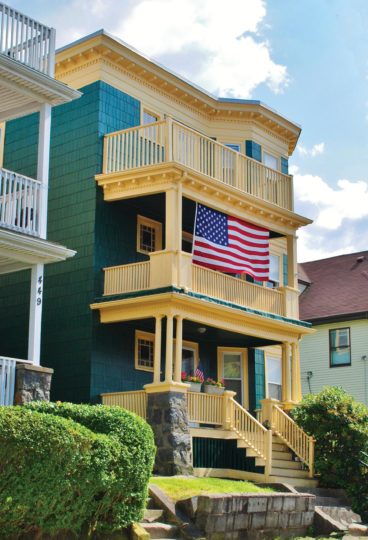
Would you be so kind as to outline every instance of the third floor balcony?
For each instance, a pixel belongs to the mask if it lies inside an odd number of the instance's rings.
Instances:
[[[166,163],[172,163],[203,178],[210,179],[214,184],[218,183],[240,191],[277,206],[283,209],[293,211],[293,181],[292,176],[284,174],[238,152],[170,118],[161,121],[116,132],[106,135],[104,139],[104,151],[103,172],[98,178],[99,183],[104,184],[104,179],[108,176],[134,176],[134,172],[144,168],[154,171]]]

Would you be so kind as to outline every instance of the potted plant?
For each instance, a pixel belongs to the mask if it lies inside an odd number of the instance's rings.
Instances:
[[[203,377],[196,375],[192,375],[185,373],[187,372],[182,372],[181,377],[182,382],[185,382],[190,384],[190,391],[195,392],[200,392],[203,381]]]
[[[204,392],[210,394],[222,395],[224,393],[225,387],[224,383],[224,379],[218,380],[213,379],[211,378],[207,378],[204,382]]]

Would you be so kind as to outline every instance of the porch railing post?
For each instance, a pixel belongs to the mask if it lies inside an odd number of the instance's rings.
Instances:
[[[312,478],[314,477],[314,448],[315,442],[312,436],[309,439],[309,477]]]
[[[265,470],[266,482],[270,475],[271,475],[272,469],[272,430],[270,429],[266,431],[265,438]]]
[[[229,391],[224,391],[223,398],[223,413],[222,411],[223,422],[222,426],[224,430],[229,430],[234,423],[234,417],[233,419],[234,411],[232,404],[232,399],[236,394],[235,392]]]

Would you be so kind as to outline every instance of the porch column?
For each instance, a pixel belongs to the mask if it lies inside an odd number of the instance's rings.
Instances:
[[[162,328],[162,320],[163,316],[161,315],[155,317],[155,331],[154,354],[154,368],[153,383],[160,383],[161,361],[161,350]]]
[[[183,317],[179,314],[176,318],[176,342],[175,355],[174,378],[174,382],[181,382],[182,362],[182,347],[183,325]]]
[[[292,235],[287,235],[287,245],[288,267],[288,287],[295,289],[297,289],[297,247],[297,240],[296,236]]]
[[[32,362],[33,365],[40,366],[41,335],[42,303],[43,301],[43,278],[44,266],[41,264],[37,264],[32,267],[31,273],[29,322],[28,341],[28,360]]]
[[[291,347],[292,353],[292,381],[291,398],[293,402],[298,403],[301,399],[301,391],[300,368],[299,344],[299,343],[292,343]]]
[[[287,342],[282,344],[282,402],[291,402],[291,393],[290,384],[291,383],[290,376],[291,376],[290,369],[290,343]]]
[[[48,104],[42,104],[40,108],[39,124],[38,145],[37,170],[37,180],[41,181],[41,186],[38,205],[39,205],[39,229],[41,238],[46,238],[47,228],[48,187],[49,179],[49,164],[50,144],[51,122],[51,106]]]
[[[172,363],[173,357],[173,315],[169,314],[171,315],[167,315],[166,330],[166,346],[165,369],[165,383],[169,383],[173,381],[173,361]]]

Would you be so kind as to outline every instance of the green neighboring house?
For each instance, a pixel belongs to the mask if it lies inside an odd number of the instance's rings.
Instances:
[[[307,336],[302,340],[300,349],[302,389],[303,394],[319,392],[326,385],[340,386],[357,400],[368,405],[368,251],[355,253],[299,264],[300,310],[301,319],[311,322],[317,333]]]

